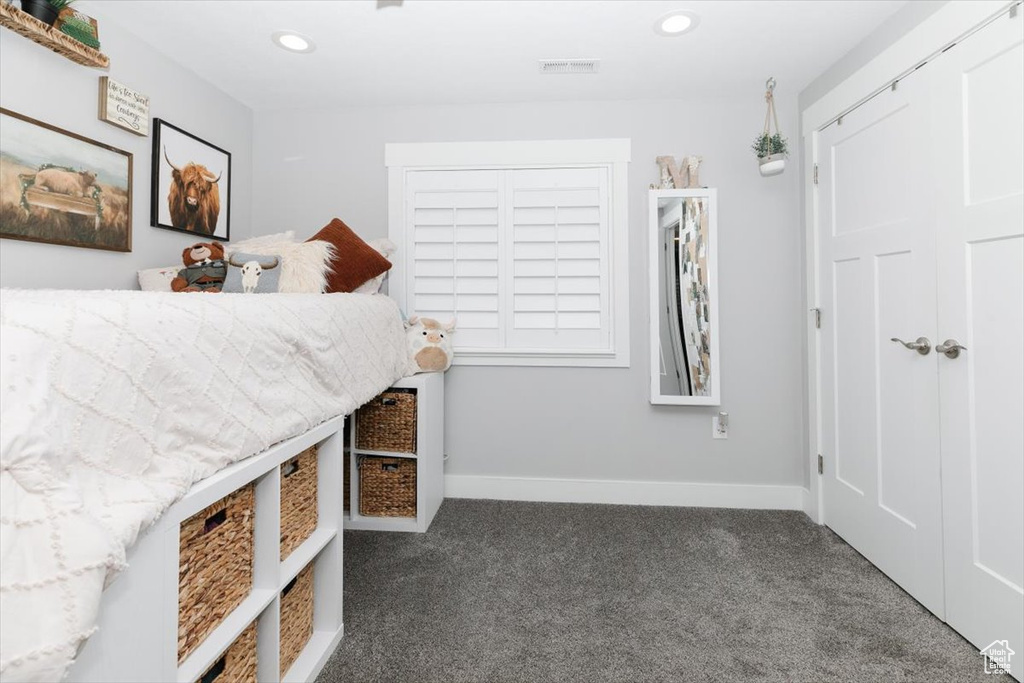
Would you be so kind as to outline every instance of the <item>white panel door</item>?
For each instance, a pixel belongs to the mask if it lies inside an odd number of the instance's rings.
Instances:
[[[910,342],[925,336],[934,343],[936,325],[934,212],[929,169],[929,97],[925,80],[912,77],[893,92],[885,92],[819,133],[819,278],[823,311],[821,355],[824,522],[933,612],[943,615],[942,540],[936,355],[924,355],[890,340],[895,337]]]
[[[947,621],[980,649],[1003,639],[1016,654],[1012,673],[1020,680],[1024,664],[1024,375],[1024,59],[1024,20],[1003,17],[955,47],[929,66],[936,93],[934,140],[941,141],[942,163],[936,164],[938,212],[938,342],[952,337],[966,347],[955,360],[938,354],[940,389]]]

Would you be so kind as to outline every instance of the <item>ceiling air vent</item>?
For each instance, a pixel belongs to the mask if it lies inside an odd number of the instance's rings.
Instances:
[[[552,60],[539,60],[539,71],[543,74],[593,74],[599,71],[600,59],[552,59]]]

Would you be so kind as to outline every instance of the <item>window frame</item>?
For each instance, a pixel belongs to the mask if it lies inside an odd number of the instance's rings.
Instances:
[[[406,298],[408,293],[407,274],[412,271],[413,255],[406,229],[406,178],[409,173],[421,171],[545,169],[549,168],[602,167],[608,170],[608,243],[610,348],[606,350],[523,349],[458,349],[452,362],[457,365],[577,367],[630,367],[629,319],[628,165],[631,159],[631,140],[626,138],[577,140],[432,143],[389,143],[385,145],[385,163],[388,175],[388,236],[400,248],[389,276],[389,292],[407,314],[411,314]]]

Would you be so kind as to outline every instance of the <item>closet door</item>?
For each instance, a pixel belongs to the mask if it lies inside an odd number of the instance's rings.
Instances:
[[[819,275],[823,313],[821,347],[823,483],[825,523],[938,616],[943,614],[940,477],[939,470],[937,370],[935,352],[922,354],[890,340],[895,337],[911,342],[925,336],[934,344],[936,320],[934,204],[932,200],[929,156],[930,99],[926,80],[915,73],[894,91],[881,94],[819,133],[819,213],[818,217]]]
[[[1020,680],[1024,662],[1024,439],[1024,152],[1024,18],[1003,17],[929,64],[936,87],[935,128],[933,136],[943,150],[938,172],[938,342],[954,339],[967,348],[955,358],[938,355],[940,393],[947,621],[980,649],[1005,638],[1016,655],[1013,674]]]

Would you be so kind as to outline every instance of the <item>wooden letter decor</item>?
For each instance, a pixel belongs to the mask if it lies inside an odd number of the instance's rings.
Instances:
[[[699,166],[702,161],[702,156],[690,156],[682,157],[680,161],[682,171],[672,156],[657,156],[656,161],[660,169],[661,189],[682,189],[699,187]]]

